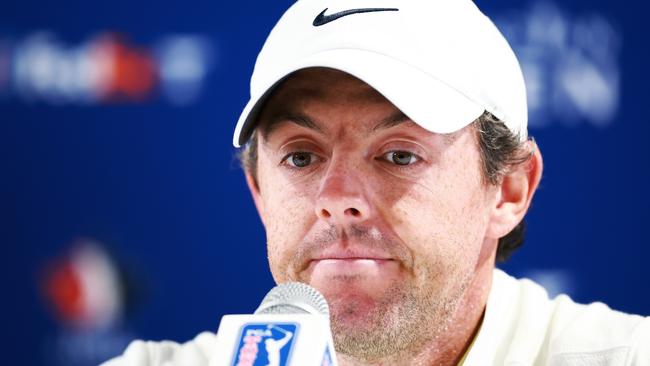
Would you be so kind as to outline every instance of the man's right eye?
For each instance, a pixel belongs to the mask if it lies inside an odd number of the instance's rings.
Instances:
[[[306,152],[295,152],[287,155],[283,160],[289,165],[296,168],[303,168],[311,164],[314,159],[314,154]]]

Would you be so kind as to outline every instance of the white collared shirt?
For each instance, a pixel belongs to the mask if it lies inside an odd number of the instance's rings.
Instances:
[[[467,356],[463,366],[493,365],[516,366],[520,365],[579,366],[595,365],[597,366],[650,365],[650,318],[627,314],[612,310],[602,303],[593,303],[589,305],[576,304],[565,294],[550,300],[547,293],[541,286],[527,279],[518,280],[495,268],[492,287],[489,297],[483,324]]]

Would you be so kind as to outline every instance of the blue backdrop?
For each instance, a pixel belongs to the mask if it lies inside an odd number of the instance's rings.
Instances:
[[[5,293],[0,309],[4,363],[28,365],[90,365],[119,352],[131,338],[187,340],[202,330],[215,330],[222,314],[252,312],[273,283],[266,260],[264,234],[236,160],[230,137],[238,116],[248,97],[248,82],[257,53],[271,27],[292,1],[227,2],[189,1],[116,1],[106,2],[26,0],[1,4],[0,23],[0,238],[7,250],[0,266]],[[526,245],[503,267],[515,275],[532,277],[547,285],[552,292],[564,291],[580,302],[602,301],[619,310],[650,315],[648,220],[650,204],[650,122],[647,111],[648,61],[644,11],[627,3],[601,0],[576,0],[557,3],[536,1],[476,1],[502,27],[524,65],[531,103],[531,132],[545,156],[545,175],[528,217],[529,229]],[[102,84],[95,76],[102,75],[93,46],[119,54],[121,77]],[[89,277],[124,289],[92,306],[79,306],[79,297],[87,296]],[[99,273],[78,264],[79,248],[96,248],[91,257],[110,270]]]

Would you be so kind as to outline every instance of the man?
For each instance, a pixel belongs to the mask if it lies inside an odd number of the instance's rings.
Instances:
[[[612,311],[602,304],[577,305],[564,295],[551,301],[543,289],[530,281],[514,279],[495,269],[496,259],[505,259],[523,240],[523,219],[542,175],[542,157],[535,143],[527,138],[525,89],[520,67],[510,47],[492,23],[468,0],[299,0],[285,13],[270,35],[257,60],[251,83],[251,98],[237,124],[234,146],[245,145],[242,155],[247,181],[267,234],[268,254],[271,270],[276,282],[299,281],[312,285],[324,294],[330,305],[332,329],[340,365],[650,365],[650,319]],[[185,345],[135,342],[116,362],[190,364],[209,364],[213,334],[205,333]]]

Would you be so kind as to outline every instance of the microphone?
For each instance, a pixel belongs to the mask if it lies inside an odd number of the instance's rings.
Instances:
[[[278,285],[267,294],[253,315],[227,315],[222,317],[217,335],[215,357],[210,361],[210,366],[338,366],[334,350],[329,321],[329,307],[324,297],[315,289],[303,283],[293,282]]]

